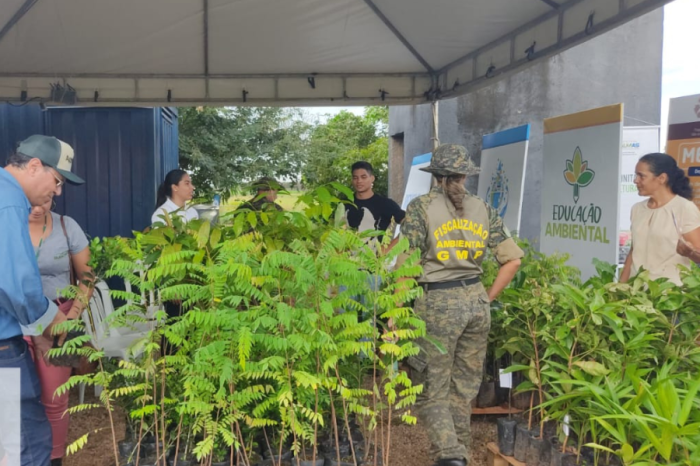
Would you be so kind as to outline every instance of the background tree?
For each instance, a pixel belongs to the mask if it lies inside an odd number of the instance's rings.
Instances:
[[[229,108],[180,108],[179,121],[180,166],[192,173],[193,182],[197,188],[196,197],[210,198],[214,193],[226,194],[233,189],[241,187],[262,176],[272,176],[283,181],[296,183],[299,179],[307,152],[309,125],[303,119],[299,109],[238,107]]]
[[[350,166],[355,162],[363,160],[371,163],[375,169],[376,180],[374,191],[384,195],[388,194],[388,107],[367,107],[363,116],[359,116],[346,111],[341,112],[323,124],[319,124],[312,129],[308,145],[308,158],[304,166],[302,178],[306,187],[313,188],[334,181],[350,186],[351,182]]]

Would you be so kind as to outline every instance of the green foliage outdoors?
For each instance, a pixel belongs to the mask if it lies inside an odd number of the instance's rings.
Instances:
[[[412,278],[421,272],[415,252],[402,267],[391,270],[388,265],[408,247],[405,240],[384,256],[365,244],[365,236],[345,228],[338,193],[351,194],[344,186],[337,184],[316,189],[299,197],[299,211],[235,212],[225,216],[217,226],[198,220],[183,226],[179,217],[167,218],[168,225],[135,235],[133,239],[116,238],[93,242],[96,265],[111,261],[111,268],[97,270],[98,275],[123,278],[147,295],[152,291],[164,301],[179,301],[185,310],[181,318],[165,321],[165,311],[157,311],[154,321],[147,320],[140,294],[113,291],[114,297],[133,302],[118,309],[110,318],[110,326],[119,330],[146,324],[153,330],[129,349],[140,356],[130,361],[108,361],[102,352],[90,348],[54,350],[80,352],[99,362],[99,369],[92,375],[75,376],[57,391],[61,394],[80,383],[105,387],[98,404],[73,407],[72,412],[104,407],[112,420],[117,405],[127,411],[131,434],[140,442],[133,453],[135,459],[148,436],[161,440],[155,455],[162,461],[167,449],[194,456],[201,462],[228,456],[242,464],[251,464],[260,447],[279,448],[288,442],[296,452],[316,457],[319,439],[331,439],[334,445],[356,423],[364,427],[365,442],[352,445],[351,457],[374,456],[374,446],[382,453],[374,459],[389,463],[392,414],[399,409],[403,422],[416,423],[410,409],[422,387],[412,385],[405,372],[396,370],[395,363],[419,352],[414,340],[425,333],[425,325],[406,305],[422,293]],[[393,318],[395,329],[383,336],[383,329],[372,324],[373,320]],[[89,439],[90,432],[68,447],[70,452],[78,451]],[[381,277],[382,287],[374,291],[367,282],[370,275]],[[161,347],[164,343],[175,350],[164,356]],[[119,462],[116,437],[113,432],[115,460]],[[398,280],[409,277],[398,290]]]
[[[375,170],[376,179],[373,191],[383,195],[388,195],[388,107],[367,107],[364,116],[359,116],[344,111],[332,118],[324,125],[315,126],[310,135],[308,159],[302,172],[304,184],[312,188],[332,182],[338,182],[350,187],[352,177],[350,169],[355,161],[366,161],[371,163]]]
[[[535,401],[527,418],[543,434],[550,425],[557,426],[557,432],[564,445],[587,446],[595,448],[595,464],[608,464],[608,455],[616,456],[625,466],[662,465],[700,465],[700,399],[697,394],[700,383],[698,368],[700,364],[700,270],[696,267],[686,272],[682,288],[665,281],[650,281],[644,270],[627,284],[614,282],[614,266],[597,262],[598,275],[582,285],[576,270],[566,265],[566,256],[545,256],[533,251],[523,242],[527,254],[520,271],[511,285],[493,305],[493,322],[490,340],[495,358],[508,354],[514,362],[509,371],[521,372],[526,380],[517,389],[522,392],[535,392]],[[566,438],[561,429],[565,416],[570,416],[571,439]],[[496,271],[488,270],[487,274],[492,280]]]
[[[222,108],[199,107],[179,109],[179,158],[181,167],[191,173],[197,197],[210,198],[216,193],[226,195],[229,191],[246,185],[263,176],[271,176],[296,182],[308,153],[307,140],[311,126],[304,121],[299,109],[238,107]]]
[[[300,109],[239,107],[217,108],[181,108],[179,115],[180,167],[192,173],[197,198],[209,199],[217,193],[227,198],[243,191],[255,180],[263,176],[271,176],[290,186],[302,185],[309,190],[335,181],[350,187],[351,175],[349,171],[352,163],[362,160],[372,163],[376,170],[375,192],[386,195],[388,190],[388,107],[366,107],[363,117],[344,111],[324,122],[312,122]]]

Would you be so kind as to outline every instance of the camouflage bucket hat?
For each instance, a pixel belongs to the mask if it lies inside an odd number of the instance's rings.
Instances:
[[[465,175],[467,176],[479,174],[480,170],[474,163],[469,156],[465,147],[459,145],[449,144],[443,144],[433,151],[431,161],[429,166],[419,170],[442,176],[459,175]]]

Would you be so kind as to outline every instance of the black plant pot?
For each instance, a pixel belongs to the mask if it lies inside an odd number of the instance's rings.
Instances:
[[[533,435],[531,435],[529,439],[528,449],[527,450],[525,463],[529,466],[540,466],[540,453],[543,447],[543,440]]]
[[[193,466],[194,462],[193,458],[183,453],[179,453],[177,459],[173,456],[168,458],[167,462],[169,466]]]
[[[515,443],[514,444],[513,457],[517,460],[521,462],[525,462],[526,460],[528,448],[529,448],[530,430],[528,429],[526,424],[518,424],[516,427]]]
[[[499,450],[502,455],[509,456],[513,456],[515,444],[515,437],[517,422],[514,420],[506,418],[497,418],[498,444]]]
[[[125,440],[118,442],[118,447],[119,455],[121,459],[128,460],[131,455],[135,453],[136,446],[136,442],[130,439],[125,439]]]
[[[476,400],[477,407],[483,408],[495,406],[496,402],[495,382],[482,382]]]
[[[141,441],[140,452],[140,457],[143,458],[154,456],[158,453],[163,454],[164,450],[163,443],[158,441],[158,448],[156,448],[156,444],[155,440],[151,441],[145,439]]]
[[[299,459],[299,466],[324,466],[325,460],[325,458],[321,456],[317,456],[316,461],[313,461],[313,459],[309,459],[305,460],[303,459]],[[296,458],[292,460],[292,465],[296,465],[297,463]]]
[[[345,460],[344,462],[342,457],[340,462],[338,462],[336,457],[336,459],[326,459],[325,466],[358,466],[358,465],[352,462],[352,458],[344,458]]]
[[[577,466],[577,459],[576,455],[568,452],[562,453],[560,444],[557,446],[552,446],[551,450],[551,460],[548,466]]]
[[[231,463],[229,454],[227,454],[225,458],[223,460],[217,461],[212,461],[211,466],[229,466]],[[234,463],[235,465],[235,460]]]
[[[277,463],[280,459],[284,461],[292,459],[292,451],[284,448],[282,449],[282,453],[280,456],[278,448],[272,452],[266,448],[262,454],[264,459],[273,459]]]
[[[159,466],[160,463],[158,461],[154,456],[151,456],[144,458],[139,461],[139,466]]]
[[[551,460],[551,444],[548,438],[546,436],[540,440],[539,464],[543,466],[550,466]]]

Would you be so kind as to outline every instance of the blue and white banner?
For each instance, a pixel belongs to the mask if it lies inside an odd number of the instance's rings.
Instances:
[[[525,172],[530,132],[530,124],[483,136],[482,142],[481,165],[477,195],[496,209],[508,228],[516,233],[520,228]]]
[[[432,176],[430,173],[422,171],[420,169],[428,166],[432,157],[432,153],[427,153],[413,158],[407,182],[403,200],[401,207],[404,211],[412,199],[421,195],[426,194],[430,191]]]

